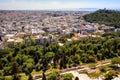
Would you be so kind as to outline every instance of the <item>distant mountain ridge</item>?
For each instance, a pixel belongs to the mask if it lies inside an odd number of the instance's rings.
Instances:
[[[46,9],[44,10],[51,11],[96,11],[100,9],[101,8],[62,8],[60,9]],[[107,9],[109,10],[113,10],[120,11],[120,9],[118,8],[113,8],[115,9],[109,8]],[[104,9],[104,8],[103,7],[103,9]]]

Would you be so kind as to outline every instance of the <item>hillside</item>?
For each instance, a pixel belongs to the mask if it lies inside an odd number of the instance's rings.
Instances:
[[[95,12],[84,16],[84,18],[86,21],[95,23],[104,24],[109,26],[113,26],[117,28],[120,28],[120,12],[118,11],[110,10],[102,9],[104,10],[99,10]]]

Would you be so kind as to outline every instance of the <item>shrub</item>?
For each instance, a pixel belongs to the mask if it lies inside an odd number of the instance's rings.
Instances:
[[[64,79],[65,80],[72,80],[73,76],[74,78],[73,74],[69,73],[62,75]]]

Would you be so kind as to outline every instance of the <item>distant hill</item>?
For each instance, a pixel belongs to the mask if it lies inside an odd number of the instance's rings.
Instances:
[[[94,12],[90,14],[85,15],[84,18],[86,21],[95,23],[104,24],[109,26],[113,26],[117,28],[120,28],[120,12],[118,11],[113,10],[109,10],[103,9],[104,10],[99,10]]]

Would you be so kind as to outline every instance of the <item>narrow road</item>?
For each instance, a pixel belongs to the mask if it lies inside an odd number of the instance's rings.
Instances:
[[[70,70],[65,69],[67,70],[61,70],[60,73],[61,74],[71,73],[75,76],[73,77],[78,77],[79,79],[80,80],[91,80],[87,74],[79,74],[78,71],[87,70],[91,68],[87,67],[85,66],[87,65],[81,65],[83,66],[73,67],[75,68],[70,68]],[[107,65],[108,65],[112,62],[106,62],[108,63],[100,64],[96,65],[96,67],[104,66]],[[42,80],[41,76],[40,78],[34,80]],[[35,75],[34,78],[36,77]]]
[[[74,77],[78,77],[79,79],[80,80],[91,80],[87,74],[79,74],[76,70],[74,71],[70,71],[63,73],[60,74],[72,73]]]

